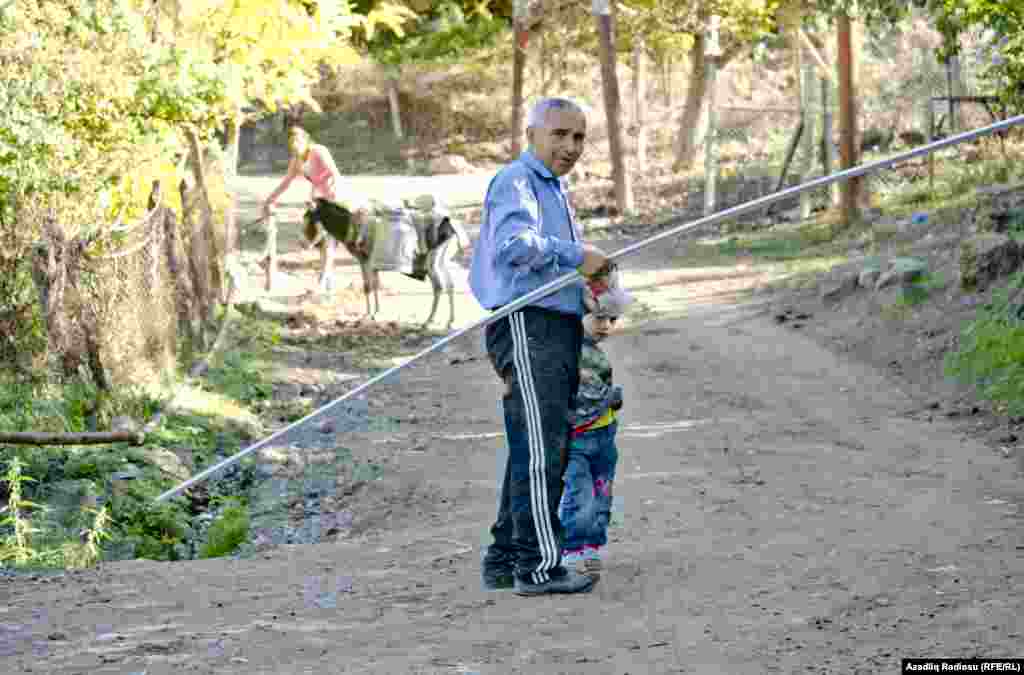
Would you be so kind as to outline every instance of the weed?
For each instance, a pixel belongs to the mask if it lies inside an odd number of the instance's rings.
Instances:
[[[22,484],[37,481],[22,472],[22,462],[16,457],[10,461],[8,470],[3,480],[6,484],[9,493],[6,510],[9,514],[0,524],[13,527],[13,533],[4,538],[0,545],[0,562],[11,560],[17,565],[24,565],[38,557],[38,552],[31,548],[31,534],[39,532],[38,528],[32,527],[23,510],[34,508],[41,509],[41,506],[22,497]]]
[[[38,509],[44,511],[44,507],[22,497],[22,484],[36,480],[23,473],[20,460],[16,457],[10,461],[7,473],[3,478],[8,490],[8,504],[2,511],[10,514],[0,524],[11,527],[13,532],[0,541],[0,563],[12,562],[15,567],[43,567],[82,568],[91,566],[99,560],[100,554],[99,542],[110,538],[107,528],[109,521],[109,514],[106,508],[87,510],[94,515],[91,525],[80,532],[80,541],[66,541],[50,549],[37,549],[33,547],[32,534],[43,534],[42,530],[32,524],[25,513],[25,509]]]

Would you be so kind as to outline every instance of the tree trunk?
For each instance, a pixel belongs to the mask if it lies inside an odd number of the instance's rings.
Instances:
[[[647,137],[644,117],[646,102],[646,82],[644,46],[642,40],[637,39],[634,48],[633,58],[634,80],[634,123],[636,138],[636,160],[638,169],[647,163]]]
[[[541,97],[549,97],[551,81],[549,78],[548,55],[548,43],[546,31],[541,30],[537,53],[538,55],[538,63],[540,79],[540,93]]]
[[[851,168],[857,163],[856,131],[855,94],[851,21],[848,15],[839,16],[838,27],[838,44],[840,136],[840,169],[845,170]],[[841,182],[841,220],[844,227],[850,227],[858,218],[857,197],[858,179],[850,179]]]
[[[526,56],[526,49],[528,41],[528,32],[524,25],[525,11],[525,3],[521,0],[515,0],[515,16],[513,36],[514,44],[513,61],[512,92],[511,147],[513,159],[519,156],[522,151],[523,125],[523,85]]]
[[[697,34],[690,52],[691,60],[691,68],[683,111],[680,121],[679,131],[676,143],[676,153],[673,171],[691,170],[696,162],[696,151],[702,141],[698,136],[698,127],[704,112],[704,99],[706,91],[705,64],[705,40],[703,34]]]
[[[204,321],[208,322],[212,320],[212,302],[223,297],[223,253],[222,238],[218,234],[208,188],[206,167],[199,137],[194,128],[187,127],[186,132],[191,160],[193,176],[196,182],[195,189],[195,201],[200,208],[195,209],[193,216],[197,225],[205,240],[207,261],[207,296],[204,300]]]
[[[393,130],[396,138],[400,140],[404,138],[404,134],[402,126],[397,76],[392,75],[387,78],[387,92]]]
[[[240,157],[240,145],[241,131],[243,116],[240,110],[227,122],[226,137],[224,176],[226,181],[233,180],[237,175],[238,166]]]
[[[49,354],[61,359],[64,375],[72,375],[78,364],[69,359],[71,340],[64,299],[67,282],[67,242],[51,212],[44,223],[45,244],[36,250],[33,267],[33,276],[39,295],[47,332]]]
[[[173,211],[157,203],[157,208],[163,208],[164,244],[169,273],[174,281],[174,295],[178,319],[179,334],[186,336],[190,344],[195,344],[198,338],[194,332],[193,327],[198,324],[198,312],[196,308],[195,297],[189,272],[185,270],[179,254],[178,233],[178,223]]]
[[[674,103],[673,80],[673,63],[671,55],[665,54],[662,65],[662,86],[665,105],[671,112]]]
[[[596,19],[600,42],[600,49],[602,69],[602,84],[612,165],[612,172],[615,188],[616,205],[620,213],[632,213],[634,206],[630,178],[626,165],[622,139],[621,108],[616,66],[614,27],[608,0],[593,0],[592,9]]]
[[[191,332],[195,340],[194,348],[205,349],[205,326],[212,314],[210,304],[209,253],[205,234],[199,220],[195,216],[195,207],[198,197],[193,190],[191,194],[184,177],[178,186],[182,205],[182,219],[185,229],[190,230],[190,246],[187,254],[191,278],[192,302],[195,310],[191,318],[193,324]]]

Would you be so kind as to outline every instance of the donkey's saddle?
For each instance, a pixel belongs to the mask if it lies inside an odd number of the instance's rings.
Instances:
[[[429,253],[456,235],[449,212],[435,196],[427,194],[388,204],[376,201],[371,203],[367,236],[370,254],[370,264],[373,269],[399,272],[420,280],[427,277],[427,261]],[[318,197],[314,207],[305,213],[305,235],[310,242],[316,239],[318,225],[340,242],[352,244],[359,236],[359,227],[353,220],[352,211],[344,205]]]

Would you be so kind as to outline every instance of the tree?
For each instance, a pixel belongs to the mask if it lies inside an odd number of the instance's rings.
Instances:
[[[228,124],[228,173],[236,169],[238,130],[243,120],[242,108],[257,102],[272,113],[278,105],[303,104],[319,110],[310,89],[320,76],[320,64],[358,63],[359,54],[350,43],[349,34],[357,28],[370,31],[380,25],[395,27],[401,12],[388,3],[365,14],[356,14],[347,3],[336,0],[201,0],[157,2],[146,12],[153,43],[165,48],[167,54],[156,70],[162,75],[147,81],[150,95],[160,104],[152,114],[193,129],[205,138],[223,123]],[[182,91],[182,76],[200,86]],[[142,12],[149,0],[134,0]],[[170,72],[179,77],[166,78]]]
[[[840,122],[840,169],[845,170],[856,165],[859,159],[857,136],[858,116],[855,77],[855,64],[858,54],[853,38],[854,30],[853,21],[858,20],[864,25],[895,24],[909,13],[909,4],[895,0],[805,0],[799,5],[805,12],[805,22],[809,24],[822,18],[827,23],[835,23],[837,27],[837,39]],[[867,201],[866,185],[861,177],[844,181],[840,184],[841,206],[841,218],[844,226],[851,226],[858,218],[858,203]]]
[[[938,56],[940,62],[960,54],[960,33],[974,27],[989,29],[993,38],[989,46],[989,61],[983,74],[1008,104],[1017,108],[1024,107],[1024,5],[1016,0],[927,0],[927,7],[936,19],[936,27],[944,37],[944,45]]]
[[[601,42],[600,54],[602,69],[602,85],[605,108],[617,208],[622,213],[633,211],[633,195],[622,142],[621,107],[616,69],[614,30],[614,22],[609,0],[594,0],[592,8]]]
[[[467,56],[490,47],[508,24],[502,17],[491,12],[488,0],[445,0],[439,3],[409,1],[410,6],[390,5],[387,9],[396,20],[388,24],[389,31],[378,31],[368,27],[357,27],[353,32],[353,44],[366,53],[384,69],[395,134],[400,140],[404,135],[401,125],[398,85],[402,68],[414,64],[444,65],[457,63]],[[367,16],[373,16],[384,8],[375,9],[373,0],[361,0],[355,7],[356,12],[367,12]]]
[[[634,11],[623,17],[624,28],[631,37],[642,36],[658,61],[663,62],[669,53],[688,52],[690,56],[690,75],[676,143],[674,169],[679,170],[691,168],[696,160],[696,151],[699,144],[698,131],[705,94],[705,36],[711,16],[717,15],[723,17],[719,28],[723,47],[722,55],[717,58],[717,67],[722,68],[738,54],[775,28],[775,11],[782,0],[624,0],[624,5]]]

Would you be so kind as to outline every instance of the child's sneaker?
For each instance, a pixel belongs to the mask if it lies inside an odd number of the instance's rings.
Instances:
[[[587,545],[584,549],[582,557],[583,565],[583,573],[597,581],[603,568],[602,561],[602,551],[600,547],[592,545]]]
[[[578,570],[585,557],[585,551],[584,547],[579,549],[569,550],[563,550],[562,559],[562,565],[571,570]]]

